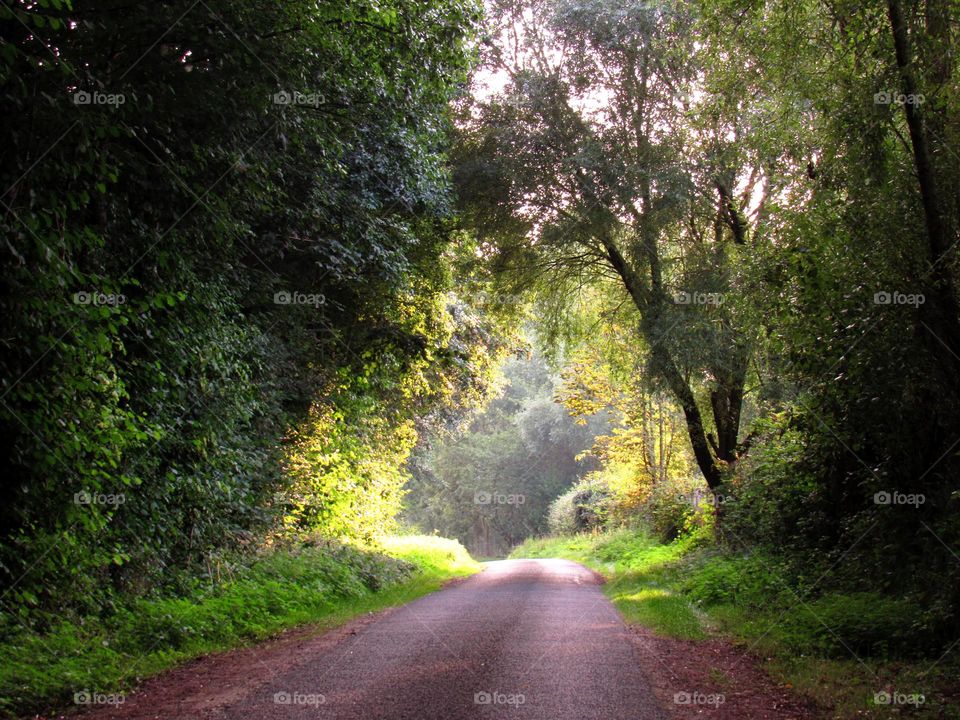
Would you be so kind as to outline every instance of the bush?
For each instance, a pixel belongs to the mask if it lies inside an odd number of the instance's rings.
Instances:
[[[750,612],[774,611],[775,629],[786,645],[798,652],[848,658],[850,651],[860,656],[905,657],[921,655],[924,651],[937,649],[928,613],[914,603],[873,592],[833,593],[814,599],[807,599],[805,590],[798,586],[784,564],[765,554],[754,553],[741,556],[712,556],[698,566],[680,587],[685,597],[702,606],[732,605]]]
[[[548,524],[551,532],[555,534],[572,534],[605,528],[609,516],[612,493],[605,483],[595,477],[587,476],[551,503],[548,512]]]
[[[663,542],[669,542],[691,532],[698,527],[708,526],[712,527],[714,514],[710,501],[712,497],[708,491],[682,492],[682,484],[669,484],[654,487],[645,506],[645,513],[654,532]]]
[[[782,546],[785,541],[799,541],[812,535],[813,526],[826,522],[818,502],[818,483],[816,477],[802,470],[806,450],[801,434],[790,427],[787,417],[757,425],[765,431],[751,449],[751,453],[738,466],[736,474],[729,480],[729,489],[736,494],[736,502],[724,507],[723,527],[731,537],[750,545]]]
[[[76,107],[64,89],[111,75],[117,57],[135,50],[143,36],[159,36],[179,20],[179,4],[123,4],[88,22],[66,23],[71,3],[42,0],[34,5],[5,4],[0,72],[11,108],[0,128],[2,186],[7,189],[0,271],[0,373],[4,388],[0,419],[5,497],[0,509],[0,579],[19,622],[45,628],[67,613],[85,616],[151,593],[185,594],[212,554],[248,549],[278,525],[364,539],[383,530],[400,502],[404,453],[413,443],[414,421],[477,402],[490,378],[499,342],[483,312],[456,316],[446,294],[452,287],[451,187],[445,171],[449,100],[457,94],[469,63],[468,41],[480,8],[468,3],[362,2],[334,5],[237,0],[217,9],[218,21],[245,33],[198,32],[186,41],[198,62],[184,65],[162,46],[138,55],[138,78],[129,77],[128,101],[112,108]],[[311,91],[342,103],[344,112],[315,112],[273,101],[278,88],[296,88],[312,77]],[[57,50],[57,63],[33,37],[34,23]],[[404,41],[396,43],[381,21],[403,27]],[[252,57],[271,57],[269,69]],[[194,189],[218,189],[200,198]]]
[[[872,592],[827,595],[812,602],[800,604],[783,622],[787,642],[798,650],[805,651],[815,650],[827,656],[847,657],[851,651],[861,656],[898,657],[920,656],[931,647],[933,639],[923,623],[924,611],[909,601],[891,598]]]
[[[694,602],[703,606],[730,604],[759,608],[766,606],[782,593],[789,592],[784,584],[783,574],[771,558],[756,554],[737,557],[717,556],[710,558],[700,566],[682,584],[682,592]]]

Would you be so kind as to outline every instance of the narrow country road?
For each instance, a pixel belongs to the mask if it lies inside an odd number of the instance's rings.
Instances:
[[[636,659],[628,633],[617,612],[601,592],[594,575],[581,566],[565,560],[514,560],[489,563],[485,571],[458,585],[417,600],[367,627],[365,631],[319,656],[310,657],[223,712],[231,720],[283,718],[335,718],[339,720],[453,720],[475,718],[650,720],[662,718]]]
[[[402,607],[294,647],[268,649],[250,648],[233,658],[210,658],[151,681],[122,705],[89,714],[92,718],[150,719],[201,718],[212,720],[269,720],[287,718],[354,720],[457,720],[476,718],[544,720],[660,720],[664,718],[637,660],[635,647],[618,613],[602,593],[597,578],[583,566],[564,560],[508,560],[488,563],[483,572]]]

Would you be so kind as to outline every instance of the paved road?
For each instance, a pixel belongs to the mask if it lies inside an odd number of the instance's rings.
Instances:
[[[589,570],[564,560],[512,560],[489,563],[483,573],[398,609],[321,652],[304,658],[249,694],[217,709],[212,716],[226,720],[271,720],[275,718],[335,718],[339,720],[458,720],[472,718],[543,720],[662,720],[663,716],[640,669],[628,631]]]

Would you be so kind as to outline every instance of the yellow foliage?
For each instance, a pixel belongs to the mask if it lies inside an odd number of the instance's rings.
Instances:
[[[407,478],[402,466],[417,440],[412,420],[392,426],[383,419],[371,414],[352,419],[349,425],[327,405],[315,403],[306,422],[293,434],[286,457],[286,469],[293,482],[290,490],[276,499],[283,509],[281,533],[292,534],[315,530],[334,537],[369,537],[392,529],[403,495],[403,486]]]
[[[655,488],[686,487],[693,474],[693,464],[681,411],[665,394],[650,390],[638,373],[624,372],[625,358],[633,357],[630,345],[621,337],[611,337],[607,334],[605,341],[582,346],[562,374],[564,382],[559,398],[573,415],[583,419],[602,410],[610,411],[614,428],[610,434],[598,437],[590,453],[600,461],[602,469],[594,475],[614,492],[616,512],[626,517],[634,513],[648,501]]]

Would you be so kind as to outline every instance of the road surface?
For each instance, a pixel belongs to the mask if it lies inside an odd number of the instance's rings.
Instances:
[[[637,660],[635,647],[617,611],[603,595],[594,574],[574,562],[551,560],[509,560],[488,563],[484,572],[391,612],[330,646],[303,657],[244,696],[234,696],[228,704],[202,713],[206,717],[227,720],[317,719],[356,720],[456,720],[476,718],[543,720],[662,720],[663,716]]]

